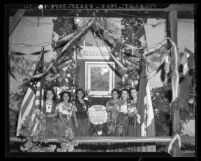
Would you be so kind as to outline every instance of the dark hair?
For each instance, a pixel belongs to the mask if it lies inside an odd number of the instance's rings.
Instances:
[[[120,95],[120,91],[118,89],[114,88],[111,92],[111,94],[116,91],[118,95],[118,99]]]
[[[118,94],[119,96],[119,90],[115,88],[111,91],[111,95],[115,90]]]
[[[125,91],[128,93],[128,97],[130,97],[130,91],[127,89],[125,88],[121,90],[120,98],[122,96],[122,92]]]
[[[60,101],[63,101],[63,96],[66,92],[69,96],[69,98],[68,102],[72,101],[71,100],[71,93],[67,91],[63,91],[59,94],[60,96]]]
[[[85,96],[85,93],[83,89],[80,88],[76,90],[75,93],[75,99],[78,99],[78,96],[77,95],[80,90],[83,94],[82,100]]]
[[[130,98],[133,99],[132,94],[131,96],[131,91],[134,90],[137,92],[138,92],[138,87],[136,85],[134,88],[133,86],[130,90]]]
[[[47,91],[52,91],[53,95],[53,96],[52,100],[56,100],[57,95],[56,94],[54,90],[55,89],[50,88],[46,89],[46,91],[44,93],[44,97],[45,101],[47,98],[46,94],[47,96]]]

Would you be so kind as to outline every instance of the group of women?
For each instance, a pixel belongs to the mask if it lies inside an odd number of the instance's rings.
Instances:
[[[71,100],[71,93],[67,91],[60,92],[60,102],[56,102],[56,95],[53,89],[46,89],[44,96],[44,106],[42,110],[44,116],[44,124],[46,131],[46,136],[48,137],[57,136],[61,139],[65,134],[65,130],[69,127],[72,129],[76,136],[89,136],[89,132],[90,124],[88,113],[89,104],[88,101],[84,100],[85,94],[83,90],[81,89],[76,90],[75,95],[75,99]],[[136,107],[137,101],[137,90],[134,88],[130,90],[124,89],[120,91],[114,88],[111,93],[112,97],[106,104],[107,114],[108,114],[107,127],[107,135],[114,136],[136,136],[136,125],[140,123],[140,116],[138,112]]]
[[[76,95],[74,100],[71,100],[71,93],[67,91],[64,91],[60,93],[60,99],[59,103],[56,99],[56,95],[53,89],[47,89],[44,94],[44,106],[42,110],[43,114],[43,127],[45,126],[46,135],[48,137],[59,137],[59,140],[63,138],[65,134],[65,131],[67,128],[71,128],[77,136],[87,136],[89,127],[88,128],[89,123],[87,109],[88,111],[88,102],[84,100],[84,92],[82,89],[78,89],[75,94]]]
[[[112,94],[112,98],[106,103],[106,106],[108,114],[107,129],[108,127],[108,135],[117,136],[137,136],[137,130],[136,126],[140,124],[140,114],[138,113],[136,105],[137,105],[137,90],[134,88],[130,89],[132,90],[125,89],[121,90],[121,92],[120,93],[117,89],[113,89],[111,93]]]

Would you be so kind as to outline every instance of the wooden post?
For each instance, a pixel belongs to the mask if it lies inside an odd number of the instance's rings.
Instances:
[[[177,43],[177,8],[172,9],[174,10],[170,10],[169,15],[169,19],[170,35],[171,39],[175,42],[176,45]],[[179,107],[176,107],[180,104],[176,103],[176,102],[171,104],[173,111],[173,137],[176,134],[180,134],[180,122]],[[177,157],[180,156],[180,150],[178,144],[176,144],[173,148],[173,156]]]

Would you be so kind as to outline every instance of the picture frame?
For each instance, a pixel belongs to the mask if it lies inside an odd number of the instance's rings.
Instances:
[[[85,90],[89,91],[89,95],[92,96],[98,96],[96,97],[105,96],[110,96],[110,93],[114,87],[115,83],[115,74],[113,70],[111,69],[109,65],[111,65],[114,69],[115,67],[115,63],[113,62],[85,62],[85,81],[86,79],[85,86]]]

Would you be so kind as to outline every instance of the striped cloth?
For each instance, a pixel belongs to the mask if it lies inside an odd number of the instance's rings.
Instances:
[[[31,129],[32,133],[33,134],[38,132],[39,127],[40,123],[38,115],[39,116],[41,116],[42,112],[41,109],[42,109],[44,105],[43,98],[44,93],[43,84],[43,78],[41,78],[39,79],[31,80],[29,83],[27,90],[22,103],[21,106],[19,113],[17,129],[16,134],[16,136],[20,136],[20,131],[25,121],[28,121],[29,127],[27,128]],[[44,55],[44,48],[43,48],[37,64],[36,67],[34,74],[42,73],[43,69]]]

